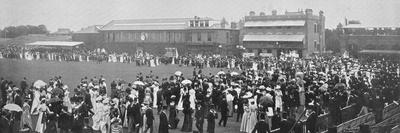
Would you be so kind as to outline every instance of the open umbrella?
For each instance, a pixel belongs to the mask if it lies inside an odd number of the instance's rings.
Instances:
[[[236,72],[231,72],[231,74],[230,72],[231,76],[236,76],[240,74]]]
[[[133,84],[136,85],[142,85],[140,86],[146,85],[141,81],[134,81]]]
[[[222,75],[226,73],[224,71],[220,71],[216,74],[218,75]]]
[[[184,79],[181,83],[185,85],[187,84],[191,84],[192,82],[192,81],[186,79],[185,81]]]
[[[47,82],[46,84],[45,82],[41,80],[36,80],[38,81],[34,82],[33,86],[36,88],[41,88],[45,86],[46,86]]]
[[[176,71],[174,74],[177,76],[181,76],[182,74],[182,72],[180,71]]]
[[[23,111],[21,107],[19,105],[15,104],[8,104],[4,106],[3,109],[7,109],[6,110],[19,112]]]

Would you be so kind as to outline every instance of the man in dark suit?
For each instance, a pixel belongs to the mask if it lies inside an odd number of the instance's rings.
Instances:
[[[267,122],[265,122],[265,114],[261,114],[260,117],[260,119],[256,124],[252,132],[253,133],[257,133],[255,132],[260,133],[270,133],[269,126]]]
[[[26,77],[24,77],[22,81],[20,83],[20,87],[22,91],[22,93],[25,93],[26,88],[27,90],[28,85]]]
[[[227,121],[229,109],[228,108],[228,104],[226,98],[224,97],[221,102],[220,107],[221,114],[221,118],[219,122],[219,125],[220,127],[222,122],[224,127],[225,127],[227,122]]]
[[[132,101],[131,105],[128,106],[127,114],[129,121],[129,127],[130,127],[128,132],[131,133],[138,132],[139,127],[141,122],[141,115],[140,108],[141,108],[139,103],[138,102],[137,98],[136,98]]]
[[[154,117],[152,108],[150,107],[148,102],[146,102],[144,103],[146,107],[145,114],[147,119],[145,124],[147,125],[145,131],[143,132],[148,132],[146,131],[150,130],[150,133],[154,132],[153,131],[153,125]]]
[[[162,133],[168,133],[168,129],[169,129],[167,116],[166,114],[167,106],[163,106],[160,116],[160,120],[159,131],[157,132]]]
[[[315,109],[309,109],[307,115],[308,117],[306,121],[306,126],[307,130],[311,133],[315,133],[316,131],[316,122],[318,115],[317,117],[317,113],[313,110]]]

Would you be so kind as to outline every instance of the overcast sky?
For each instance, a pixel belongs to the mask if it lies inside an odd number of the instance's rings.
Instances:
[[[255,11],[257,14],[262,11],[269,15],[272,9],[278,9],[278,14],[282,14],[286,11],[296,11],[299,9],[311,8],[317,15],[320,10],[325,12],[327,28],[335,28],[339,22],[344,22],[344,18],[360,20],[362,24],[377,25],[400,25],[400,0],[0,0],[0,28],[13,25],[36,25],[43,24],[47,26],[50,31],[54,31],[58,28],[69,28],[75,31],[91,25],[103,25],[114,19],[130,19],[153,18],[178,18],[198,16],[203,17],[211,17],[215,19],[220,19],[224,17],[229,21],[237,21],[244,16],[250,11]]]

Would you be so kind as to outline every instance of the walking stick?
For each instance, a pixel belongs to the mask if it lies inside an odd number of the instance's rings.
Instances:
[[[295,122],[291,128],[290,128],[289,132],[291,132],[294,128],[297,122],[299,122],[302,116],[304,116],[306,112],[306,110],[304,110],[300,116]]]

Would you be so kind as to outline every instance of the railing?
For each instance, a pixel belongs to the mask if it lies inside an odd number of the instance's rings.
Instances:
[[[396,102],[397,103],[392,103],[387,106],[383,109],[383,120],[384,120],[392,116],[398,114],[396,113],[400,113],[400,107],[398,103]]]
[[[369,113],[364,115],[363,115],[349,121],[347,121],[343,123],[338,125],[337,128],[337,132],[340,133],[344,131],[346,131],[346,129],[350,129],[356,127],[357,127],[363,124],[364,125],[370,125],[375,123],[375,117],[373,113]]]
[[[358,112],[355,104],[353,104],[348,106],[347,106],[341,109],[342,119],[343,123],[344,122],[348,121],[352,119],[356,116]],[[317,131],[319,131],[319,132],[328,130],[329,122],[329,113],[325,113],[318,116],[317,121]]]

